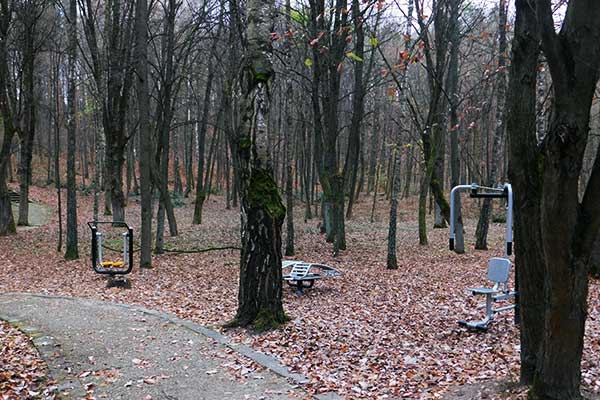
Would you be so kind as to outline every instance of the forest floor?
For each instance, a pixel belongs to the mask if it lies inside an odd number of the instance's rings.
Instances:
[[[336,392],[344,398],[466,399],[473,392],[472,398],[526,398],[522,390],[509,383],[518,380],[519,341],[518,331],[512,322],[512,312],[500,314],[494,321],[488,333],[473,333],[457,326],[456,320],[477,318],[476,301],[467,294],[466,287],[485,285],[486,263],[490,257],[502,255],[503,225],[491,224],[490,251],[473,251],[476,216],[474,203],[465,202],[467,254],[457,255],[447,249],[447,229],[429,229],[429,246],[418,246],[415,199],[402,200],[400,204],[398,234],[398,270],[386,270],[387,226],[389,207],[384,197],[378,196],[374,222],[369,222],[373,196],[362,197],[346,227],[348,249],[336,258],[320,233],[317,219],[304,221],[304,206],[297,202],[295,210],[296,255],[290,259],[324,263],[343,271],[343,276],[317,282],[314,288],[299,296],[286,286],[284,292],[284,306],[292,321],[275,331],[259,334],[244,329],[224,330],[220,326],[232,319],[236,311],[239,253],[234,250],[184,254],[168,253],[153,258],[154,268],[141,270],[136,267],[131,275],[132,289],[106,288],[105,278],[93,272],[90,262],[90,231],[85,223],[92,219],[92,196],[79,196],[79,260],[66,262],[56,250],[58,231],[55,190],[32,186],[31,199],[55,210],[49,223],[37,229],[19,229],[18,236],[0,238],[0,292],[25,292],[86,297],[138,305],[175,314],[179,317],[219,330],[235,341],[276,357],[292,371],[311,378],[306,387],[310,393]],[[180,236],[166,238],[166,248],[188,250],[239,244],[239,213],[236,209],[226,210],[223,196],[211,196],[206,203],[201,227],[191,225],[193,207],[191,199],[185,199],[176,212]],[[582,367],[582,385],[593,398],[600,395],[600,283],[592,280],[589,297],[589,310]],[[128,222],[139,232],[139,198],[131,197],[126,213]],[[253,366],[228,365],[234,374],[251,371]]]

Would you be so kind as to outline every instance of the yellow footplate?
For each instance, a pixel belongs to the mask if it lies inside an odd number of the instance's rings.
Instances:
[[[112,268],[110,267],[117,268],[122,267],[125,263],[122,261],[116,261],[114,262],[110,261],[106,261],[101,263],[102,266],[108,268]]]

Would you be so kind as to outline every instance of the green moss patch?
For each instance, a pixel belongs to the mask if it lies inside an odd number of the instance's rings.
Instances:
[[[285,216],[286,210],[282,202],[277,186],[270,173],[264,170],[253,170],[251,176],[248,188],[247,199],[250,207],[257,209],[261,208],[267,212],[272,219],[283,219]]]

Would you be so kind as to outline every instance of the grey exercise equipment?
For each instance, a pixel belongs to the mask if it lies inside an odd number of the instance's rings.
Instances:
[[[487,275],[489,281],[493,283],[493,287],[468,288],[472,295],[485,295],[485,303],[477,308],[485,308],[485,316],[482,320],[474,321],[459,320],[457,324],[472,329],[486,331],[490,322],[496,313],[516,308],[518,292],[510,290],[508,283],[512,264],[508,257],[512,255],[513,245],[513,195],[512,186],[508,183],[496,188],[480,186],[474,183],[470,185],[458,185],[452,189],[450,197],[450,227],[449,244],[450,250],[454,250],[456,227],[456,196],[459,196],[461,191],[468,191],[471,198],[507,199],[506,211],[505,250],[505,258],[495,257],[489,260]],[[494,302],[515,299],[515,303],[496,308],[493,307]]]
[[[117,287],[130,288],[130,281],[124,276],[131,272],[133,267],[133,229],[125,222],[92,221],[87,223],[91,230],[92,238],[91,237],[92,247],[91,261],[93,268],[96,273],[108,275],[107,287]],[[104,237],[102,228],[107,226],[114,229],[124,228],[124,232],[120,233],[122,244],[122,258],[117,260],[111,261],[104,260],[103,248],[116,252],[120,250],[108,248],[104,243]]]
[[[301,294],[303,293],[304,288],[311,288],[314,284],[316,280],[333,277],[341,275],[341,272],[333,268],[326,265],[314,263],[308,263],[300,261],[284,260],[282,263],[282,269],[292,268],[289,273],[282,276],[283,279],[291,286],[295,286],[297,289],[296,293]]]

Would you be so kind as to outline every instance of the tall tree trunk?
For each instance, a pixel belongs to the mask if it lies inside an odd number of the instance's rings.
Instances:
[[[429,174],[427,170],[428,167],[425,164],[421,173],[420,182],[419,192],[418,207],[418,221],[419,243],[421,245],[428,245],[426,218],[427,212],[427,198],[429,191]]]
[[[9,64],[7,44],[9,39],[8,34],[9,27],[11,23],[12,11],[7,2],[0,2],[0,81],[0,109],[4,131],[2,145],[0,149],[0,236],[4,236],[16,233],[16,229],[13,215],[10,195],[6,181],[10,164],[12,143],[16,130],[13,119],[14,117],[8,97],[9,87],[12,81],[9,70]]]
[[[132,190],[132,178],[134,167],[134,162],[133,151],[134,141],[132,140],[128,143],[126,153],[127,151],[126,162],[126,192],[125,190],[126,199],[128,200]]]
[[[377,198],[377,193],[379,181],[380,167],[378,163],[376,167],[375,178],[373,188],[373,198],[371,212],[370,218],[370,222],[373,223],[374,221],[374,215],[376,206]]]
[[[19,168],[20,189],[18,224],[24,226],[28,225],[29,205],[29,191],[32,173],[31,168],[33,145],[36,123],[36,104],[34,88],[35,50],[33,50],[35,37],[35,22],[27,30],[25,37],[25,48],[23,66],[24,83],[25,89],[23,94],[24,100],[24,125],[21,131]],[[35,12],[34,9],[28,12]]]
[[[236,142],[240,163],[241,221],[242,243],[238,307],[234,324],[243,326],[251,324],[258,330],[272,329],[287,320],[282,305],[281,251],[281,229],[285,215],[285,209],[283,205],[272,174],[272,166],[269,154],[267,132],[267,123],[269,116],[270,89],[273,74],[272,51],[269,35],[273,30],[274,21],[273,0],[249,0],[247,4],[247,36],[246,63],[242,77],[242,87],[241,130]],[[231,0],[232,7],[237,7]]]
[[[156,242],[155,253],[160,254],[163,252],[162,246],[164,242],[164,215],[167,214],[170,232],[170,236],[177,236],[178,232],[168,186],[169,176],[169,130],[164,125],[160,132],[159,157],[158,168],[153,175],[154,181],[160,192],[160,203],[157,220]]]
[[[157,223],[155,244],[155,248],[154,250],[155,254],[164,254],[164,241],[165,219],[165,207],[163,202],[159,202],[159,206],[157,212],[157,217],[156,219]]]
[[[228,147],[226,143],[225,147],[226,165],[225,169],[226,189],[226,208],[227,210],[231,209],[231,187],[230,183],[231,179],[231,174],[230,155]]]
[[[460,40],[459,17],[461,0],[451,0],[450,5],[450,38],[451,44],[447,83],[448,89],[450,108],[450,131],[451,153],[450,159],[451,173],[451,187],[459,186],[460,172],[460,158],[458,142],[459,130],[458,105],[459,101],[458,84],[458,60],[460,45]],[[455,214],[455,242],[454,251],[459,254],[464,253],[464,232],[460,197],[457,193],[457,197],[454,200],[457,208]]]
[[[294,245],[294,224],[293,207],[294,203],[293,194],[293,177],[292,162],[293,154],[291,141],[293,124],[290,103],[294,97],[292,80],[288,77],[286,81],[286,97],[283,101],[285,102],[285,108],[284,112],[286,125],[285,132],[286,166],[285,164],[286,176],[286,237],[285,256],[293,256],[295,252]],[[292,31],[291,20],[291,5],[290,0],[286,0],[286,22],[289,30]],[[291,60],[290,50],[288,47],[288,54],[287,58],[288,66],[290,66]]]
[[[491,186],[495,185],[498,177],[498,166],[500,157],[501,141],[504,135],[505,123],[504,112],[506,93],[506,58],[507,44],[506,35],[507,13],[508,0],[499,0],[499,7],[498,32],[499,51],[498,56],[498,69],[496,77],[497,81],[496,122],[494,137],[492,147],[492,159],[487,184]],[[481,209],[476,232],[476,249],[487,249],[487,237],[489,226],[489,221],[492,208],[491,199],[485,198]]]
[[[53,97],[54,95],[54,124],[53,128],[54,134],[54,164],[55,186],[57,194],[58,233],[57,248],[57,253],[62,251],[63,224],[62,221],[62,207],[61,184],[60,163],[59,165],[60,153],[60,108],[62,96],[59,79],[60,75],[60,61],[56,55],[57,60],[53,60],[52,73],[52,78],[54,87]]]
[[[140,151],[139,166],[140,170],[141,202],[141,238],[140,267],[149,269],[152,265],[152,253],[151,249],[152,243],[152,179],[151,174],[153,150],[150,131],[149,120],[148,63],[148,52],[147,48],[148,34],[148,9],[147,0],[136,0],[136,42],[135,46],[136,56],[136,82],[138,107]]]
[[[543,300],[544,258],[541,242],[541,231],[540,198],[542,189],[536,152],[537,139],[534,135],[522,133],[535,131],[535,108],[536,98],[535,87],[539,47],[535,19],[535,4],[525,0],[516,0],[516,10],[515,31],[512,46],[512,55],[507,103],[507,130],[510,148],[509,177],[514,190],[515,234],[515,265],[519,307],[517,311],[520,315],[521,325],[520,335],[521,343],[521,366],[520,379],[522,383],[529,385],[533,383],[538,357],[539,346],[542,341],[544,308]]]
[[[158,139],[156,162],[156,169],[152,168],[153,181],[160,192],[160,201],[166,214],[169,226],[169,232],[172,237],[178,235],[177,225],[169,190],[169,166],[171,125],[174,113],[174,100],[177,96],[179,86],[175,84],[176,80],[175,49],[175,23],[179,4],[174,0],[170,0],[162,5],[165,16],[165,21],[163,29],[164,39],[161,43],[161,54],[164,65],[161,87],[159,91],[159,100],[157,129]],[[162,245],[163,241],[162,235],[165,229],[159,229],[158,225],[165,221],[157,219],[157,243]],[[162,251],[162,247],[157,247],[158,252]]]
[[[343,63],[345,57],[346,37],[337,33],[322,35],[321,32],[325,31],[324,22],[325,4],[323,0],[310,0],[310,35],[316,38],[320,34],[328,49],[327,58],[322,56],[323,45],[316,45],[312,47],[313,62],[312,97],[315,132],[315,154],[318,166],[319,179],[323,193],[324,225],[326,229],[326,240],[333,243],[337,235],[339,242],[339,249],[345,249],[345,240],[344,217],[336,223],[335,218],[336,212],[344,209],[344,196],[335,196],[334,189],[334,180],[339,173],[338,168],[338,157],[336,153],[338,146],[339,114],[338,110],[340,93],[341,73],[340,67]],[[337,0],[335,9],[332,13],[332,32],[344,32],[349,29],[348,18],[348,13],[341,10],[347,10],[347,0]],[[322,125],[321,120],[322,113],[327,115]],[[334,231],[339,227],[339,232]]]
[[[105,196],[105,215],[110,215],[112,206],[113,222],[123,221],[125,217],[125,197],[123,191],[123,175],[124,153],[128,139],[125,129],[125,125],[128,115],[130,89],[133,79],[133,59],[131,41],[134,33],[133,24],[128,24],[134,21],[133,14],[134,8],[119,0],[112,0],[105,3],[104,8],[104,28],[102,41],[98,37],[98,29],[97,6],[90,0],[80,2],[80,14],[82,18],[83,31],[86,39],[92,73],[102,111],[102,123],[106,140],[106,153],[104,162],[106,170],[106,175],[104,180]]]
[[[367,188],[367,192],[370,193],[373,191],[375,178],[376,178],[376,170],[379,164],[377,159],[379,152],[379,141],[380,119],[379,121],[380,103],[379,94],[376,94],[374,102],[374,107],[372,120],[371,141],[371,145],[369,161],[368,175]]]
[[[309,134],[306,125],[306,114],[305,109],[303,106],[300,114],[301,122],[300,132],[303,152],[303,175],[302,173],[305,189],[305,222],[310,219],[312,219],[312,211],[311,207],[312,199],[312,195],[314,190],[313,181],[313,175],[314,167],[313,152],[311,151],[312,145],[312,135]]]
[[[202,220],[202,209],[206,196],[204,184],[204,172],[205,144],[212,89],[212,81],[214,78],[214,64],[211,53],[208,68],[208,74],[202,107],[200,124],[198,130],[198,164],[196,190],[195,205],[192,224],[201,224]],[[216,40],[213,44],[213,50],[215,50]]]
[[[184,130],[185,167],[186,185],[184,196],[187,198],[193,189],[195,188],[193,167],[194,151],[195,138],[194,129],[189,127],[197,125],[191,125],[191,121],[194,117],[191,105],[191,101],[187,100],[186,103],[185,117],[186,123]],[[189,99],[190,82],[187,82],[186,87],[187,96]]]
[[[414,146],[411,142],[407,145],[409,146],[406,157],[405,180],[402,198],[408,198],[410,194],[410,185],[411,181],[414,177],[413,176],[413,168],[415,155]]]
[[[359,161],[360,163],[360,176],[359,174],[356,190],[354,193],[354,202],[356,202],[359,198],[364,189],[366,168],[365,151],[364,140],[361,144]]]
[[[406,85],[407,71],[409,63],[407,57],[403,62],[403,67],[400,81],[403,99],[402,104],[404,105],[401,112],[402,124],[400,128],[397,128],[393,153],[394,165],[394,173],[392,177],[392,182],[390,208],[390,214],[388,232],[387,265],[387,269],[397,269],[396,242],[397,216],[398,198],[401,186],[401,170],[402,129],[407,130],[410,125],[409,121],[408,108],[406,105],[408,102],[408,88]],[[410,50],[410,40],[413,6],[413,1],[409,0],[408,5],[408,11],[406,15],[405,40],[405,46],[404,50],[407,54]]]
[[[542,46],[553,80],[553,98],[547,132],[540,147],[538,161],[543,188],[541,192],[541,243],[545,259],[544,286],[545,313],[543,339],[531,396],[535,399],[580,399],[581,360],[588,307],[587,303],[589,262],[593,245],[600,230],[600,157],[596,156],[590,177],[581,201],[579,191],[585,149],[589,135],[590,111],[599,76],[600,62],[600,26],[594,22],[600,19],[600,2],[569,2],[561,29],[557,34],[552,15],[552,6],[549,0],[540,0],[537,4],[536,15]]]
[[[174,159],[173,163],[174,185],[174,193],[181,195],[183,194],[183,186],[181,177],[180,164],[180,148],[179,133],[177,129],[173,129],[173,144],[174,148],[173,151]]]
[[[285,183],[286,209],[286,233],[285,256],[293,256],[295,252],[294,247],[294,221],[293,208],[294,204],[293,181],[293,176],[292,159],[293,155],[292,146],[290,142],[292,137],[291,132],[293,126],[291,114],[289,108],[289,98],[285,102],[286,127],[285,136],[286,145],[284,150],[286,150],[285,165],[286,176]],[[291,89],[291,80],[287,87]],[[289,89],[287,93],[293,93]]]
[[[124,155],[125,144],[120,137],[123,134],[115,132],[110,132],[107,136],[107,149],[109,149],[106,160],[107,166],[111,210],[114,222],[121,222],[125,220],[125,196],[123,190],[123,170],[125,158]]]
[[[100,144],[100,135],[98,131],[97,124],[94,124],[94,148],[96,153],[94,162],[95,168],[94,168],[93,191],[93,220],[98,222],[99,208],[99,198],[101,171],[101,156],[102,150]]]
[[[77,47],[77,0],[69,0],[68,46],[67,51],[68,62],[67,115],[67,134],[68,138],[67,151],[67,230],[65,259],[70,260],[79,258],[78,251],[77,207],[76,188],[76,171],[75,167],[76,147],[77,123],[76,100],[76,69]]]
[[[421,40],[425,43],[424,51],[428,74],[427,79],[429,90],[429,108],[425,126],[422,130],[421,136],[423,150],[424,170],[427,175],[425,179],[444,219],[448,222],[450,212],[448,203],[444,197],[443,188],[443,176],[439,175],[443,170],[445,138],[445,98],[443,94],[443,86],[446,64],[446,55],[448,46],[447,27],[449,20],[447,2],[434,2],[433,19],[435,45],[433,46],[436,54],[432,54],[430,39],[428,33],[429,26],[424,22],[422,4],[415,2],[418,23],[421,30]],[[424,196],[424,190],[421,189],[420,197]],[[426,196],[422,201],[426,204]]]
[[[363,18],[360,11],[360,2],[357,0],[352,0],[352,17],[354,29],[354,37],[355,43],[354,54],[358,57],[354,61],[354,92],[352,100],[352,114],[346,158],[343,173],[345,181],[345,186],[348,190],[349,195],[349,199],[346,218],[352,218],[352,214],[354,199],[354,194],[356,190],[358,168],[361,142],[361,126],[364,110],[364,105],[365,89],[363,81],[364,49],[364,35]]]

